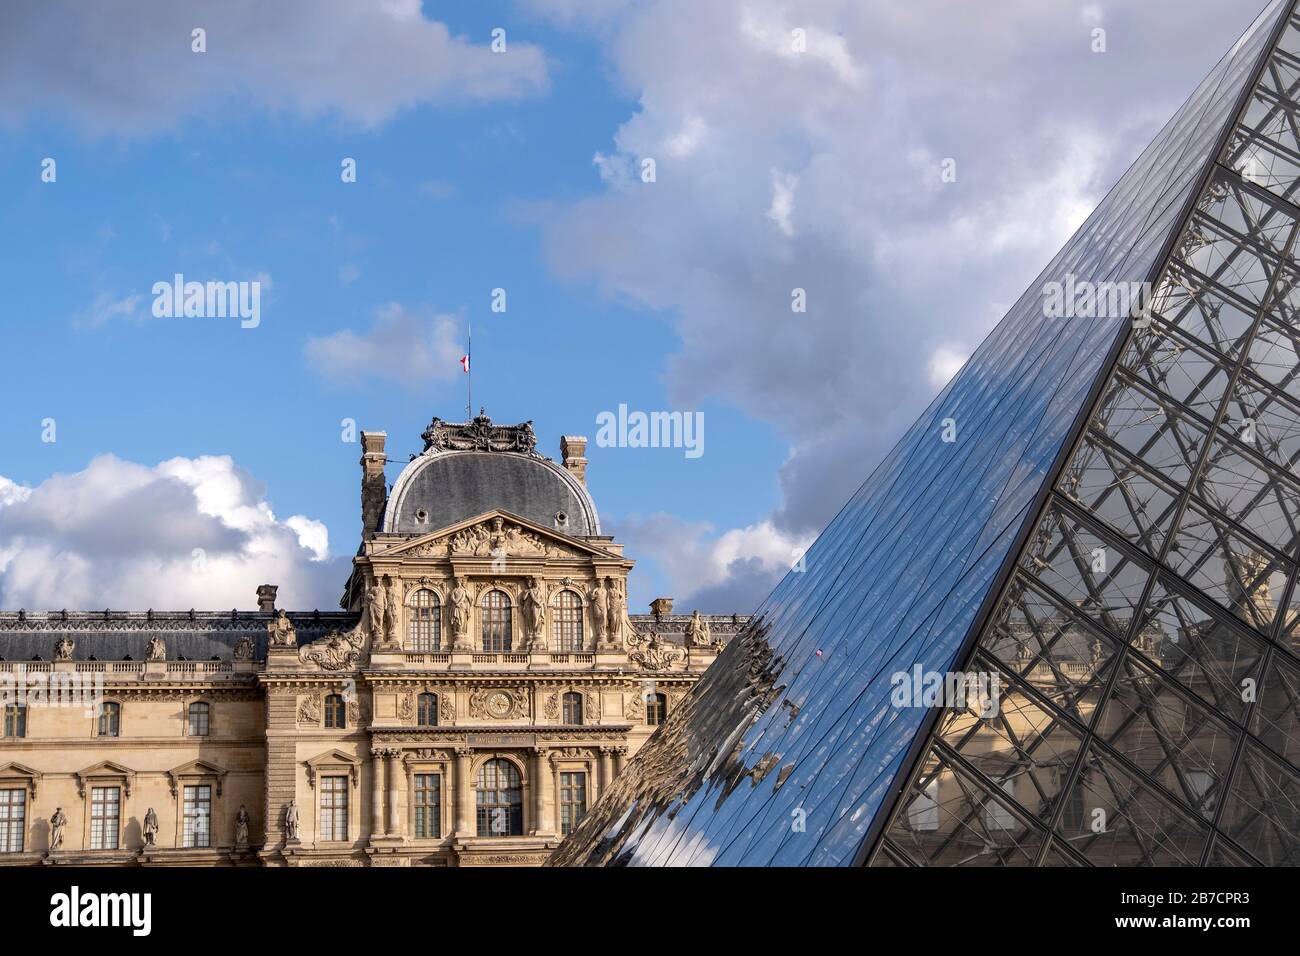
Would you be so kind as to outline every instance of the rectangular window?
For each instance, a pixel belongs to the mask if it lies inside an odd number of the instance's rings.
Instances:
[[[91,793],[91,849],[117,849],[119,845],[120,803],[120,787],[93,787]]]
[[[320,784],[320,815],[318,839],[322,841],[344,841],[348,839],[348,793],[347,788],[348,778],[343,776],[321,777]]]
[[[441,774],[415,774],[414,779],[415,833],[416,839],[432,839],[441,837],[440,797]]]
[[[586,772],[565,772],[560,775],[561,790],[560,794],[561,826],[561,835],[567,835],[575,828],[586,813]]]
[[[939,806],[938,802],[939,786],[939,778],[935,777],[924,787],[924,792],[913,801],[908,810],[909,823],[913,831],[936,831],[939,827]]]
[[[26,791],[22,789],[12,789],[10,790],[0,790],[0,853],[18,853],[23,851],[25,828],[25,803]]]
[[[11,738],[21,738],[26,736],[26,706],[11,703],[4,706],[3,736]]]
[[[210,785],[184,786],[183,846],[188,847],[197,847],[206,848],[211,846],[211,827],[212,809]]]

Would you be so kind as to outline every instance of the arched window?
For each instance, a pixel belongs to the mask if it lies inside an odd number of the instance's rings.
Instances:
[[[509,653],[512,649],[512,611],[509,597],[501,590],[492,590],[484,598],[482,609],[482,648],[485,653]]]
[[[205,702],[194,702],[189,705],[188,712],[188,732],[190,736],[207,736],[209,731],[210,705]]]
[[[423,693],[418,696],[417,713],[419,726],[438,726],[438,695],[430,693]]]
[[[583,652],[583,619],[581,598],[571,590],[565,589],[558,594],[553,611],[553,647],[556,652],[565,653]]]
[[[583,721],[583,699],[581,694],[576,692],[565,692],[562,699],[562,709],[563,723],[567,725],[581,725]]]
[[[514,764],[504,758],[496,758],[486,761],[479,770],[476,779],[477,835],[481,837],[510,836],[519,836],[523,834],[522,788],[520,775]]]
[[[104,737],[118,737],[120,730],[120,717],[121,709],[120,704],[113,702],[104,702],[100,705],[98,717],[98,735]]]
[[[413,595],[410,611],[408,629],[408,650],[415,652],[441,652],[441,606],[437,594],[430,590],[422,588]]]
[[[666,719],[667,711],[667,703],[666,696],[661,693],[656,693],[646,696],[646,725],[658,725]]]
[[[326,696],[324,702],[325,728],[344,729],[346,726],[346,706],[342,695],[332,694]]]

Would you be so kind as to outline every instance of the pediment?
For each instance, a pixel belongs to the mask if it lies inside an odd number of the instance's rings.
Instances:
[[[177,792],[179,779],[186,777],[214,777],[216,781],[216,794],[220,797],[224,780],[227,770],[206,760],[195,758],[167,771],[171,792],[174,797]]]
[[[105,760],[79,771],[75,774],[77,781],[79,796],[84,797],[88,781],[101,778],[120,778],[123,783],[126,796],[130,796],[132,786],[134,781],[135,771],[113,761]]]
[[[37,785],[43,775],[38,771],[16,762],[10,761],[0,766],[0,780],[23,780],[29,789],[31,796],[35,798]]]
[[[360,762],[357,758],[339,749],[332,749],[305,761],[309,785],[315,789],[317,774],[331,770],[345,770],[349,777],[354,788],[358,785],[359,780]]]
[[[494,557],[503,554],[513,557],[618,557],[609,552],[561,532],[543,527],[511,513],[498,510],[468,518],[458,523],[376,553],[373,557],[418,556],[467,556]]]

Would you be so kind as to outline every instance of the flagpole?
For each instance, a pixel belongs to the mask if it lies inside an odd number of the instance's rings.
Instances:
[[[468,324],[467,366],[467,421],[473,421],[472,403],[472,319]]]

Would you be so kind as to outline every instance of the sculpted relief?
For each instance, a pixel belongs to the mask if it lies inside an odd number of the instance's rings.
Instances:
[[[426,556],[471,556],[494,557],[510,556],[527,557],[563,557],[580,556],[583,552],[546,539],[530,530],[499,517],[488,520],[427,543],[409,552],[413,555]]]

